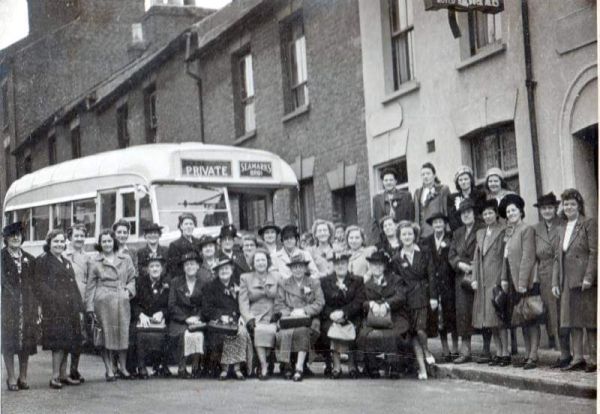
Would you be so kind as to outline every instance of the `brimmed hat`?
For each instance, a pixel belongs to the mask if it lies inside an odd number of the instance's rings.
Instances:
[[[8,237],[15,234],[19,233],[23,234],[24,228],[23,223],[19,221],[12,223],[4,227],[2,233],[3,237]]]
[[[304,255],[300,254],[295,254],[297,255],[292,256],[289,263],[285,264],[289,267],[291,267],[296,264],[302,264],[306,266],[310,263],[309,260],[305,259]]]
[[[190,250],[182,255],[179,260],[181,264],[183,264],[187,261],[194,260],[199,263],[201,262],[201,258],[195,250]]]
[[[560,202],[552,191],[550,193],[543,195],[542,196],[538,198],[537,203],[533,204],[533,207],[539,208],[543,206],[557,206],[561,203]]]
[[[208,244],[217,244],[217,240],[215,237],[208,235],[202,235],[198,243],[199,247],[201,248]]]
[[[495,175],[499,177],[503,180],[504,178],[504,173],[500,168],[496,167],[491,167],[493,168],[488,169],[485,176],[485,180],[487,183],[488,178],[493,175]]]
[[[292,234],[295,238],[299,238],[300,236],[297,226],[296,226],[292,224],[288,224],[281,229],[280,237],[282,241],[289,235]]]
[[[212,271],[215,272],[220,268],[226,265],[232,265],[233,267],[233,262],[229,257],[225,256],[221,256],[218,261],[211,267]]]
[[[471,210],[475,211],[475,204],[473,200],[469,198],[465,199],[460,203],[458,211],[461,213],[470,209],[473,209]]]
[[[234,238],[237,236],[237,230],[234,224],[227,224],[227,225],[223,225],[220,230],[219,238],[229,237]]]
[[[486,200],[485,201],[481,203],[480,208],[481,206],[481,212],[485,211],[486,209],[491,208],[495,211],[498,212],[498,203],[496,199],[494,198]]]
[[[150,263],[155,262],[160,262],[162,266],[163,265],[164,265],[167,259],[159,255],[156,256],[151,256],[146,258],[143,264],[144,266],[148,266]]]
[[[143,233],[145,233],[158,232],[159,234],[163,234],[162,233],[163,226],[161,226],[156,223],[152,223],[143,227]]]
[[[381,173],[380,174],[380,180],[381,178],[383,181],[384,176],[389,174],[393,175],[396,180],[398,180],[398,175],[397,171],[393,168],[388,167],[388,168],[383,169]]]
[[[367,258],[366,256],[366,260],[371,263],[378,263],[387,264],[389,260],[389,256],[385,251],[381,250],[376,250],[371,253]]]
[[[434,220],[439,219],[443,219],[447,225],[449,222],[449,221],[448,217],[441,212],[437,212],[433,214],[426,219],[426,222],[431,226]]]
[[[456,182],[461,175],[466,174],[470,174],[471,177],[473,177],[473,171],[469,166],[463,165],[457,169],[457,170],[454,176],[454,182]]]
[[[281,228],[271,221],[268,221],[263,224],[263,226],[258,230],[258,234],[261,238],[262,237],[265,231],[270,229],[274,230],[277,234],[281,233]]]
[[[506,210],[509,205],[513,204],[520,210],[523,215],[524,211],[525,201],[519,195],[515,194],[508,194],[503,197],[498,208],[499,214],[502,218],[506,219]]]
[[[327,260],[331,261],[335,263],[336,262],[344,261],[344,260],[348,261],[352,254],[346,251],[339,251],[337,252],[333,252],[328,255]]]

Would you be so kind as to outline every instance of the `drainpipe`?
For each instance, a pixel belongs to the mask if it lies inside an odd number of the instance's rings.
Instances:
[[[191,43],[192,33],[188,31],[185,34],[186,38],[186,42],[185,63],[186,74],[196,81],[198,87],[199,105],[199,115],[201,124],[200,129],[200,140],[203,144],[205,141],[204,119],[203,102],[202,78],[191,70],[191,63],[190,59],[191,51]]]
[[[533,158],[536,194],[537,198],[541,196],[543,190],[542,185],[540,160],[536,110],[535,99],[535,91],[536,83],[533,79],[532,56],[531,52],[530,31],[527,0],[521,0],[521,9],[523,29],[523,39],[526,77],[525,81],[527,93],[528,108]]]

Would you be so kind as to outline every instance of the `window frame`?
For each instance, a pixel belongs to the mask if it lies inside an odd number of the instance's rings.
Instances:
[[[411,0],[387,0],[388,5],[389,29],[391,52],[392,76],[391,78],[393,91],[398,91],[403,85],[416,79],[415,75],[414,58],[414,8]],[[406,57],[407,65],[405,69],[409,76],[404,80],[402,78],[400,63],[397,54],[399,47],[395,46],[401,42],[406,42]],[[393,28],[396,14],[396,7],[400,6],[399,2],[403,2],[406,19],[406,25],[402,26],[400,12],[398,7],[397,17],[398,15],[397,29]]]
[[[409,191],[408,166],[406,157],[400,157],[375,166],[373,167],[374,169],[375,195],[376,194],[384,191],[382,181],[380,178],[381,173],[384,169],[392,167],[393,168],[399,164],[404,164],[405,168],[406,177],[406,181],[401,183],[397,183],[396,189]]]
[[[467,12],[469,49],[470,56],[475,56],[484,50],[495,45],[501,44],[503,40],[502,35],[502,12],[494,14],[486,13],[474,10]],[[480,38],[481,31],[480,28],[481,22],[480,17],[485,17],[485,39]],[[491,33],[489,28],[490,20],[493,24],[493,41],[489,38]]]
[[[516,134],[513,122],[508,124],[502,124],[488,127],[466,137],[469,147],[469,151],[475,179],[476,185],[479,186],[485,183],[485,174],[488,169],[494,167],[500,168],[505,173],[505,180],[511,180],[519,176],[518,165],[518,152]],[[484,171],[479,171],[479,165],[477,157],[477,143],[489,136],[494,136],[496,144],[495,152],[498,154],[498,165],[484,165]],[[512,132],[514,145],[515,167],[508,169],[505,168],[506,143],[505,142],[506,132]]]
[[[309,93],[309,87],[308,64],[306,44],[306,34],[303,15],[301,10],[281,22],[280,34],[284,76],[284,114],[290,114],[310,104]]]

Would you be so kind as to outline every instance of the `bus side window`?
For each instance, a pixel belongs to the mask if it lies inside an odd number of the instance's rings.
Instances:
[[[137,235],[136,220],[136,207],[135,192],[129,192],[125,193],[121,193],[122,201],[122,218],[130,223],[131,227],[130,231],[130,235]]]
[[[16,212],[16,220],[22,222],[24,228],[23,241],[31,241],[31,209],[23,209],[25,210],[20,210]]]
[[[45,240],[49,230],[50,221],[49,223],[50,216],[49,213],[49,205],[32,208],[32,212],[33,234],[33,240],[37,241],[41,240]]]
[[[87,237],[95,237],[96,219],[96,204],[95,199],[88,199],[75,201],[74,200],[72,209],[73,213],[73,217],[72,220],[73,224],[85,224],[87,231]]]
[[[55,229],[59,228],[66,232],[71,225],[72,219],[71,202],[56,204],[52,206],[52,213],[53,223],[52,228]]]
[[[139,218],[140,230],[148,226],[153,223],[152,215],[152,211],[150,202],[150,198],[146,193],[139,199]]]
[[[101,209],[100,228],[102,230],[111,228],[116,219],[116,192],[110,192],[108,193],[101,193],[100,196]]]

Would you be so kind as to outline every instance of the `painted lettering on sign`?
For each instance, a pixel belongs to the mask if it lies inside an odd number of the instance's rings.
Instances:
[[[425,10],[430,11],[428,10],[451,9],[457,11],[468,11],[475,10],[487,13],[495,14],[504,10],[504,0],[424,0],[425,6]]]
[[[232,177],[231,166],[231,161],[190,160],[181,159],[182,171],[182,175],[189,177]]]
[[[272,177],[272,166],[271,162],[261,161],[239,161],[240,172],[240,176],[245,177],[263,178]]]

